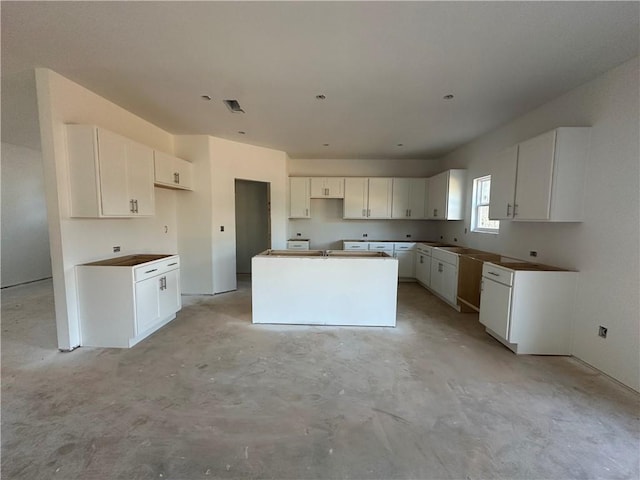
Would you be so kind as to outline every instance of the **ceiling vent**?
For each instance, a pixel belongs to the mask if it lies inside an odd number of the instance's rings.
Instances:
[[[234,113],[245,113],[243,109],[241,107],[238,101],[234,99],[230,99],[232,100],[225,100],[223,101],[230,111]]]

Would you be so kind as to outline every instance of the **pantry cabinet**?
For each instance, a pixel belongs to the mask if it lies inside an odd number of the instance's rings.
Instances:
[[[464,197],[466,174],[466,170],[462,169],[451,169],[429,178],[427,186],[426,218],[437,220],[462,220],[464,217]]]
[[[311,177],[311,198],[344,198],[344,178],[334,177]]]
[[[289,218],[310,218],[310,178],[306,177],[290,177],[290,187],[289,191],[290,195],[289,200]]]
[[[590,127],[561,127],[523,142],[497,156],[491,173],[492,177],[489,216],[493,219],[510,219],[517,221],[576,222],[582,221],[583,215],[585,170],[589,152]]]
[[[392,188],[392,178],[370,178],[352,177],[350,178],[345,178],[345,191],[343,209],[343,218],[348,219],[382,219],[391,218]]]
[[[87,125],[66,125],[70,192],[70,217],[134,217],[154,215],[154,158],[152,149],[129,139],[95,126]]]
[[[425,219],[425,214],[426,202],[427,182],[427,178],[393,178],[392,187],[392,218],[415,219]]]
[[[156,186],[176,189],[193,190],[193,168],[191,163],[187,161],[159,151],[154,151],[154,180]]]

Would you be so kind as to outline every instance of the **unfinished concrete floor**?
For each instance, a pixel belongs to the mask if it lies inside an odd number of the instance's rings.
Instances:
[[[213,297],[186,297],[178,319],[132,349],[81,348],[69,354],[56,351],[51,282],[47,281],[2,291],[2,479],[147,479],[267,478],[284,479],[326,479],[629,478],[639,478],[639,396],[571,358],[516,356],[485,334],[473,314],[458,314],[415,284],[400,284],[397,329],[288,326],[255,326],[250,323],[250,283],[244,279],[238,291]]]

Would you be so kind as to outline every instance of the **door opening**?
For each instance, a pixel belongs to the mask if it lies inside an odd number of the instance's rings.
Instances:
[[[271,247],[270,208],[270,184],[264,182],[235,179],[235,188],[236,244],[236,274],[251,274],[251,257]]]

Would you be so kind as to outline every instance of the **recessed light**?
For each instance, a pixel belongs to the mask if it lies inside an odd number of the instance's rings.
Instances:
[[[319,94],[315,96],[316,99],[321,100],[327,99],[325,98],[327,97],[323,94]]]
[[[447,100],[453,99],[454,97],[454,95],[452,94],[448,94],[443,97],[443,98]]]
[[[244,135],[247,133],[244,131],[238,131],[238,134]]]
[[[204,100],[209,101],[213,98],[209,95],[201,95],[201,98]]]

